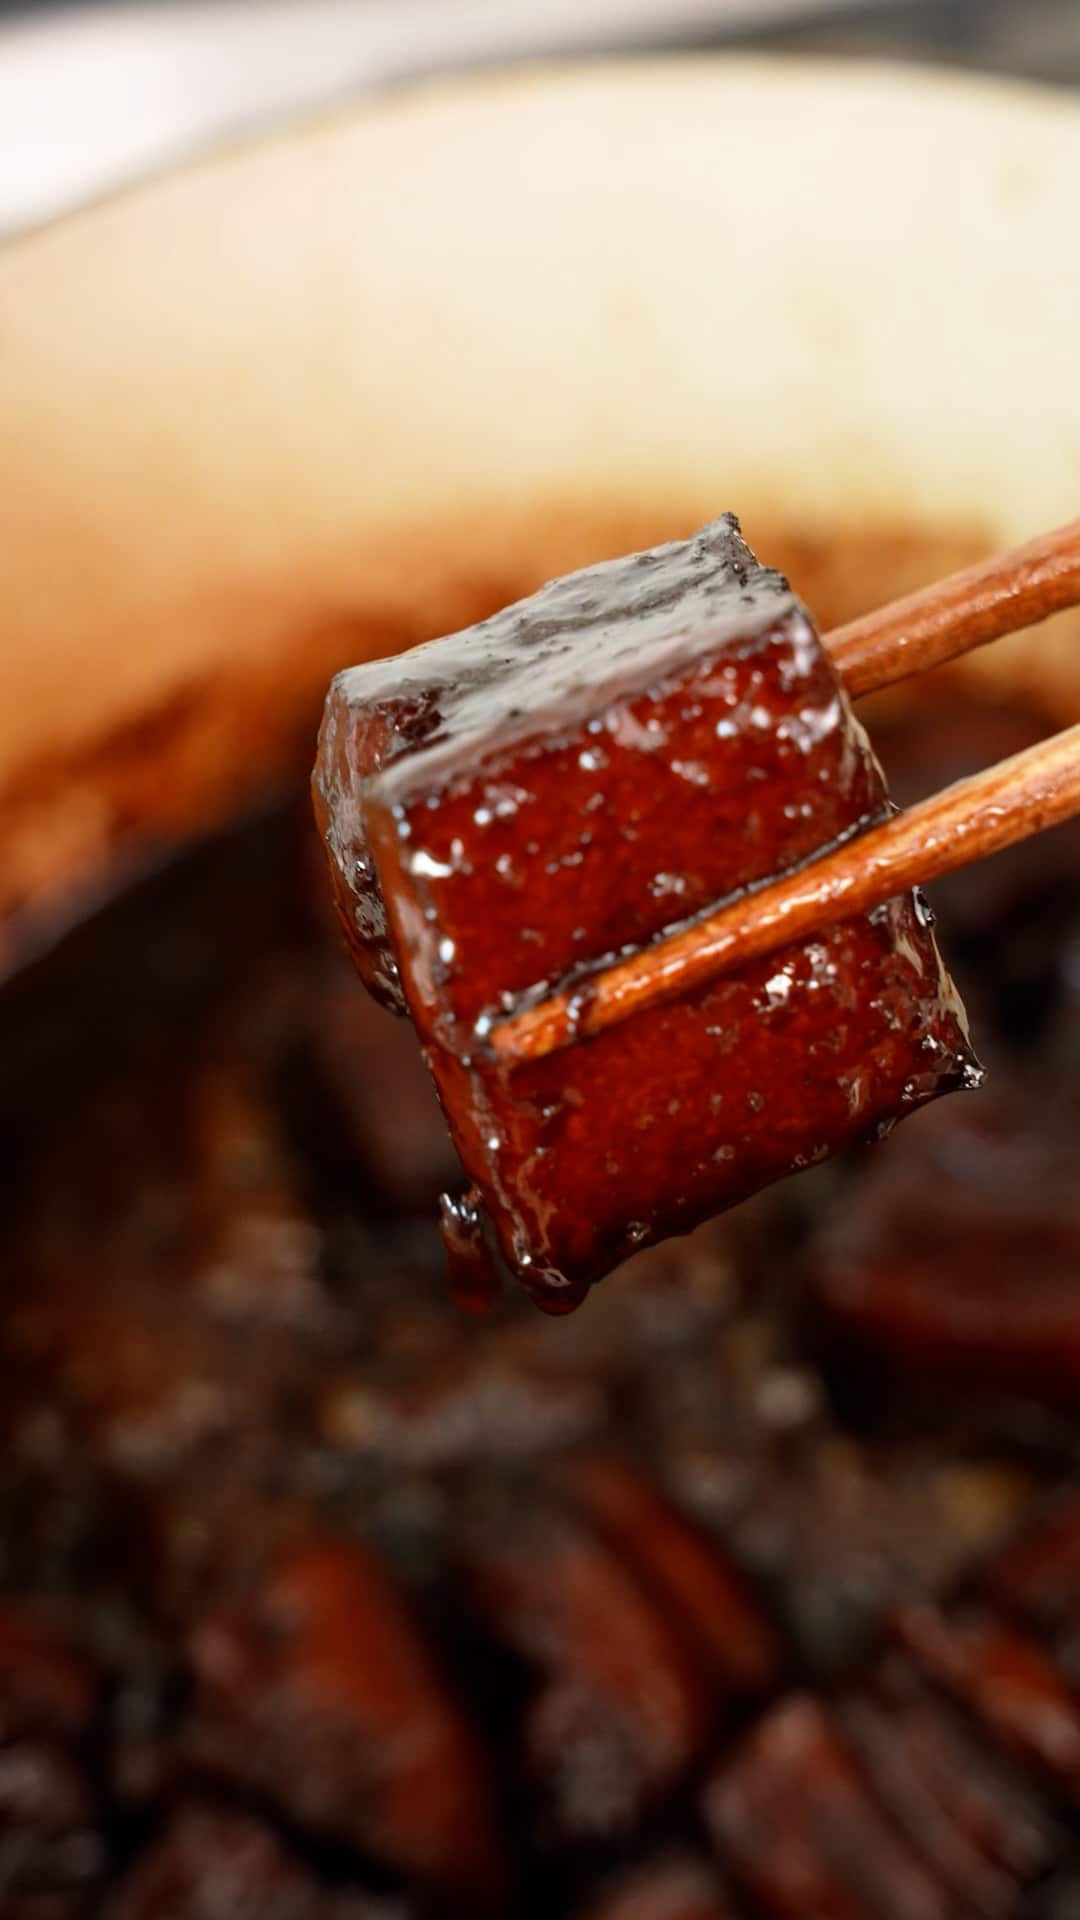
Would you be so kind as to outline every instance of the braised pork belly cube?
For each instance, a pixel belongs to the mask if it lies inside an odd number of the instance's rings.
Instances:
[[[524,1692],[513,1742],[516,1769],[535,1814],[534,1842],[545,1852],[629,1838],[643,1822],[671,1804],[706,1751],[717,1717],[717,1701],[706,1662],[688,1641],[668,1597],[646,1583],[618,1549],[579,1518],[548,1501],[524,1513],[519,1509],[485,1512],[464,1545],[462,1572],[473,1618],[496,1657],[509,1655],[523,1669]]]
[[[554,1056],[505,1070],[484,1042],[493,1022],[522,1002],[807,859],[889,814],[882,774],[809,618],[783,578],[759,565],[727,515],[693,538],[571,575],[470,631],[341,675],[330,690],[314,786],[340,912],[363,978],[381,999],[410,1012],[430,1063],[458,1152],[488,1211],[502,1255],[539,1298],[565,1304],[643,1244],[691,1227],[786,1174],[887,1130],[906,1111],[977,1076],[964,1019],[918,899],[908,895],[760,960]]]
[[[869,1387],[879,1411],[892,1399],[910,1417],[911,1393],[953,1395],[961,1386],[969,1413],[977,1398],[1048,1403],[1066,1414],[1075,1409],[1080,1388],[1080,1204],[1075,1151],[1080,1105],[1071,1077],[1048,1067],[1037,1077],[1001,1077],[995,1097],[938,1111],[876,1164],[844,1212],[826,1224],[811,1251],[808,1280],[821,1340],[834,1342],[834,1366]]]
[[[982,1737],[982,1728],[933,1686],[902,1653],[890,1647],[870,1674],[838,1706],[841,1729],[877,1803],[964,1912],[1005,1920],[1020,1908],[1022,1889],[1041,1880],[1061,1849],[1061,1834],[1038,1788]]]
[[[760,1722],[730,1759],[723,1761],[706,1785],[702,1804],[706,1825],[730,1874],[752,1903],[753,1911],[772,1920],[804,1920],[811,1915],[830,1920],[952,1920],[957,1910],[950,1893],[874,1799],[866,1778],[833,1713],[809,1695],[791,1695]]]
[[[373,1556],[349,1542],[323,1535],[288,1554],[237,1604],[213,1611],[198,1626],[191,1645],[196,1687],[190,1745],[193,1768],[223,1780],[318,1839],[376,1862],[455,1910],[481,1914],[499,1907],[503,1868],[485,1756],[463,1712],[450,1693],[400,1593]]]

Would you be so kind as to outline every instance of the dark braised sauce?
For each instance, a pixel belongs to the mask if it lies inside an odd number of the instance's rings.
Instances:
[[[0,994],[5,1190],[0,1338],[0,1914],[10,1920],[411,1920],[430,1913],[605,1920],[1074,1920],[1080,1900],[1080,1423],[1070,1367],[1080,1341],[1080,1199],[1074,1107],[1080,1056],[1079,837],[1063,831],[940,890],[951,952],[993,1068],[988,1094],[945,1103],[871,1152],[841,1158],[635,1260],[570,1323],[544,1320],[510,1287],[484,1317],[463,1317],[448,1299],[435,1207],[454,1160],[414,1037],[361,993],[323,908],[321,858],[300,805],[185,858]],[[964,706],[875,737],[903,798],[1019,747],[1044,725]]]
[[[888,1130],[913,1107],[980,1079],[960,1007],[917,898],[909,895],[785,949],[556,1056],[504,1072],[483,1042],[498,1013],[567,980],[588,991],[588,969],[876,824],[890,809],[882,774],[808,616],[782,577],[758,565],[729,514],[694,537],[567,576],[469,631],[340,675],[329,696],[314,785],[341,920],[363,977],[376,997],[413,1017],[458,1149],[509,1266],[542,1306],[562,1312],[632,1252],[717,1214],[775,1180]]]

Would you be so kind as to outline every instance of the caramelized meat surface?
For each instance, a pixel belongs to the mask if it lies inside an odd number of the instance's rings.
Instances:
[[[689,540],[564,578],[472,630],[340,676],[329,695],[314,786],[342,920],[366,982],[380,997],[412,1014],[464,1166],[481,1195],[505,1260],[542,1303],[560,1310],[640,1246],[691,1227],[784,1175],[887,1131],[900,1116],[944,1091],[978,1081],[961,1008],[938,956],[927,915],[913,896],[836,926],[552,1057],[505,1071],[484,1045],[499,1014],[559,983],[588,983],[588,968],[802,862],[889,813],[882,775],[808,616],[781,577],[757,565],[729,515]]]

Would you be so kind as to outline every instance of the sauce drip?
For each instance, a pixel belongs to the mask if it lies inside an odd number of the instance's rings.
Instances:
[[[448,1274],[452,1296],[459,1309],[467,1314],[486,1315],[493,1307],[500,1289],[500,1277],[495,1257],[487,1236],[482,1201],[476,1189],[472,1188],[458,1198],[443,1192],[439,1197],[440,1232],[447,1259]]]

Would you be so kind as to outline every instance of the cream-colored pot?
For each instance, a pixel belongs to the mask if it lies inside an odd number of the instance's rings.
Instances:
[[[207,824],[309,753],[320,694],[335,666],[462,623],[567,566],[683,530],[733,506],[764,557],[784,565],[826,619],[1078,512],[1080,492],[1080,103],[1052,91],[853,65],[719,58],[487,76],[371,99],[352,113],[225,153],[10,246],[0,257],[0,927],[9,958],[171,836]],[[978,668],[1004,698],[1033,685],[1060,716],[1080,715],[1080,634],[1066,623],[997,650]]]

